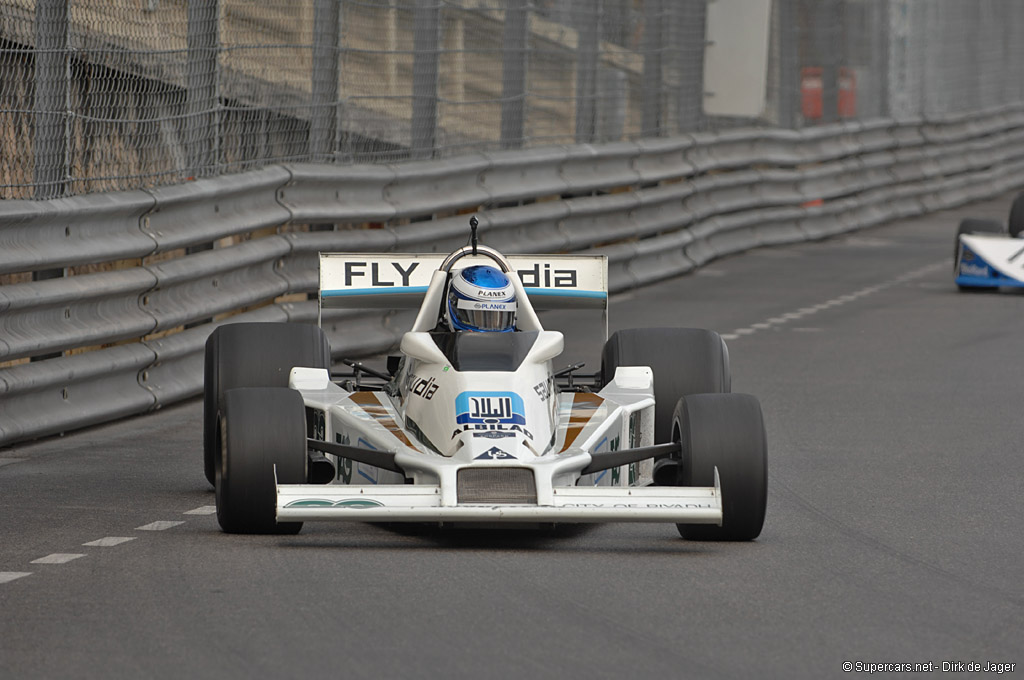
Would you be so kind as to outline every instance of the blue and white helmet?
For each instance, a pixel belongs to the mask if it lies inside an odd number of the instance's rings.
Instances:
[[[514,288],[508,276],[495,267],[484,265],[473,265],[453,273],[448,295],[447,316],[450,327],[454,330],[505,332],[513,330],[517,306]]]

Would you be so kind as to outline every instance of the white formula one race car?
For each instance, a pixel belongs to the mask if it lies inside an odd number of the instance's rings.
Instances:
[[[1024,192],[1016,197],[1011,207],[1007,225],[996,220],[971,218],[962,219],[956,237],[954,259],[954,275],[956,284],[961,291],[975,291],[996,289],[1000,287],[1024,288]]]
[[[215,487],[218,520],[224,531],[238,533],[293,533],[312,520],[433,523],[443,525],[674,522],[683,537],[701,540],[752,540],[762,532],[767,494],[766,440],[760,405],[754,396],[730,393],[729,355],[719,334],[701,329],[658,328],[618,331],[604,344],[600,374],[580,375],[580,364],[555,371],[553,361],[563,351],[563,334],[542,327],[537,310],[567,308],[607,309],[607,262],[603,256],[505,256],[476,242],[474,218],[472,244],[449,254],[320,254],[320,308],[419,307],[418,317],[384,372],[350,362],[355,373],[332,377],[330,349],[321,328],[307,324],[243,323],[221,326],[207,340],[205,362],[204,439],[206,476]]]

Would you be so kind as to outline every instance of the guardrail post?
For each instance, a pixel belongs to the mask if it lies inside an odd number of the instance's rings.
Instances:
[[[573,22],[578,32],[576,60],[576,102],[575,143],[586,144],[595,141],[596,125],[597,71],[598,64],[600,20],[604,3],[591,0],[575,0],[572,10],[573,14]]]
[[[413,92],[411,131],[411,150],[413,159],[430,159],[434,153],[436,131],[439,63],[440,6],[436,0],[416,0],[414,12],[414,29]]]
[[[644,61],[642,92],[642,119],[641,136],[660,136],[662,125],[661,98],[662,86],[662,54],[664,29],[662,0],[645,0],[643,7],[644,11],[643,53]]]
[[[526,83],[528,12],[527,0],[507,0],[503,41],[503,84],[501,126],[501,146],[506,149],[522,147],[524,135]]]
[[[187,44],[186,99],[187,103],[186,142],[188,153],[188,172],[192,177],[216,175],[219,162],[219,81],[218,64],[220,0],[188,0],[187,5]]]
[[[341,25],[340,12],[340,0],[315,0],[313,23],[313,56],[311,80],[312,104],[309,143],[310,160],[316,162],[332,161],[336,151],[339,68],[338,45]]]
[[[69,43],[69,11],[68,0],[37,0],[35,11],[35,72],[33,82],[35,90],[35,128],[33,140],[34,169],[33,173],[34,199],[48,199],[63,196],[66,189],[69,159],[68,139],[70,82]]]

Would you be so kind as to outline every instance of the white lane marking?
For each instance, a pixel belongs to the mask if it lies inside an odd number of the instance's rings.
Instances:
[[[136,528],[136,530],[151,531],[162,531],[185,523],[182,521],[156,521]]]
[[[104,538],[81,544],[84,546],[107,547],[115,546],[135,539],[137,537],[106,537]]]
[[[948,266],[948,262],[943,260],[909,272],[891,280],[831,299],[813,306],[803,307],[797,310],[779,315],[758,323],[753,324],[749,327],[736,329],[730,333],[724,333],[720,336],[726,340],[735,340],[741,337],[750,335],[756,332],[814,315],[824,310],[831,309],[879,292],[887,288],[908,282],[926,275],[939,268]],[[792,329],[804,332],[821,332],[820,328],[805,328]]]
[[[0,584],[9,582],[32,574],[32,572],[0,572]]]
[[[32,561],[30,562],[34,564],[63,564],[85,556],[84,554],[73,554],[55,553]]]
[[[182,514],[191,515],[211,515],[216,513],[216,505],[208,505],[206,506],[202,506],[185,512]]]

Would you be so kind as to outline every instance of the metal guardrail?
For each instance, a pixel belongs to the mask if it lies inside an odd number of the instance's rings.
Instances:
[[[990,196],[1024,184],[1024,106],[1018,105],[937,120],[859,122],[802,130],[744,130],[596,146],[558,147],[479,154],[439,161],[364,167],[296,164],[155,189],[45,201],[0,201],[0,275],[66,269],[65,277],[0,285],[0,372],[0,445],[94,424],[174,403],[201,392],[203,343],[217,324],[248,320],[316,322],[317,253],[321,251],[447,251],[466,242],[465,217],[454,212],[476,210],[483,240],[506,252],[597,252],[609,255],[611,289],[616,292],[687,272],[721,256],[755,247],[817,239]],[[393,348],[412,318],[349,311],[325,313],[323,322],[336,356],[365,356]],[[332,230],[297,231],[295,225],[324,225]],[[10,366],[12,359],[42,359]]]

